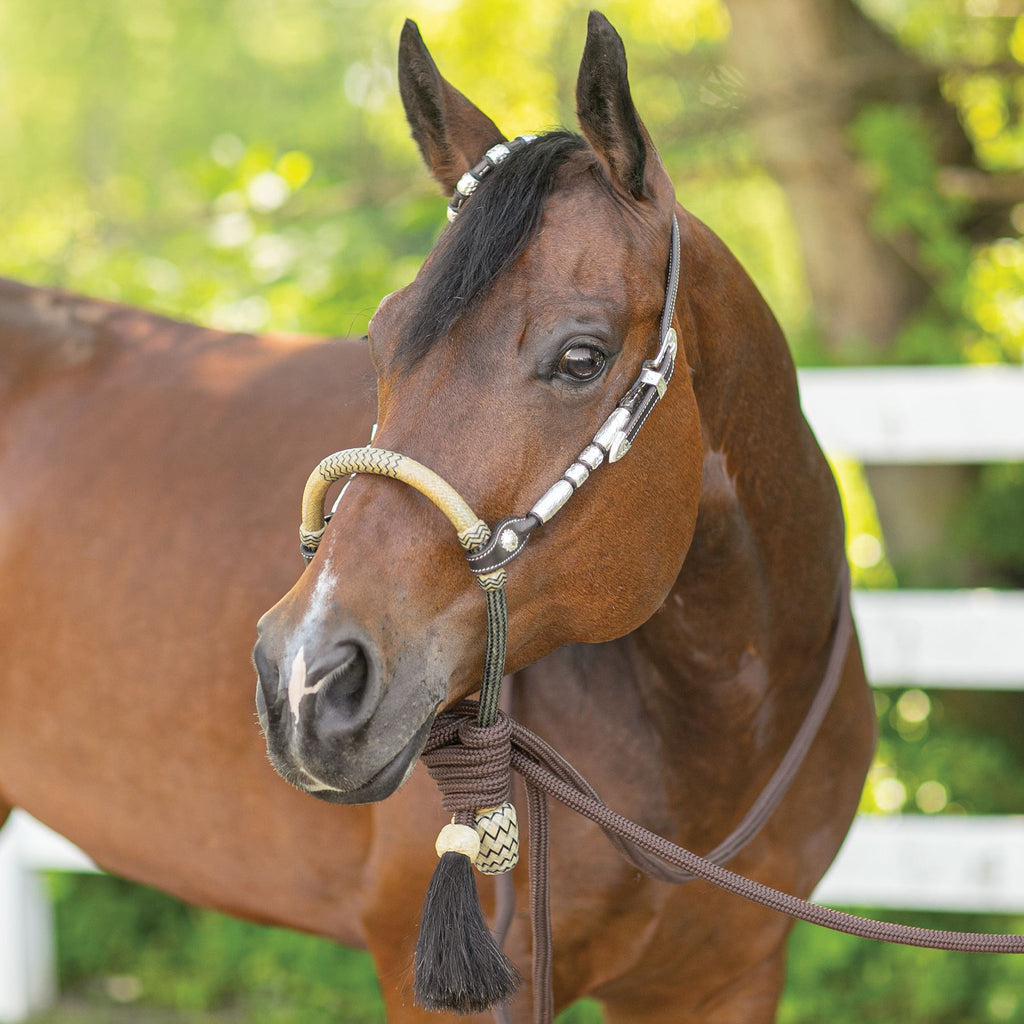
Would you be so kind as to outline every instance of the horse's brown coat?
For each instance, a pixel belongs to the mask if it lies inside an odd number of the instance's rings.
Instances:
[[[6,284],[0,287],[0,376],[7,388],[0,416],[0,795],[56,826],[110,868],[196,901],[368,946],[375,956],[392,1022],[437,1019],[412,1007],[409,969],[420,900],[434,863],[433,837],[443,820],[434,787],[419,769],[393,797],[372,806],[327,806],[286,787],[267,767],[252,714],[248,654],[255,617],[298,576],[295,528],[303,476],[327,450],[363,443],[374,415],[367,350],[357,343],[225,336],[116,307]],[[779,328],[747,276],[710,231],[681,210],[683,287],[675,315],[683,350],[669,393],[624,461],[601,471],[510,569],[512,712],[579,766],[609,804],[697,852],[712,848],[739,820],[786,749],[822,677],[844,556],[838,497],[826,464],[800,412],[793,367]],[[542,232],[500,286],[410,368],[390,356],[401,322],[417,299],[416,283],[381,308],[370,331],[379,382],[380,444],[420,459],[450,479],[488,520],[528,506],[585,444],[650,350],[663,284],[671,188],[651,150],[646,207],[618,213],[581,158],[569,161],[545,211]],[[787,921],[698,882],[677,888],[640,876],[589,823],[553,806],[552,892],[557,1006],[586,993],[603,999],[610,1022],[771,1022],[782,981]],[[297,630],[310,661],[355,636],[376,649],[383,691],[415,698],[429,678],[448,701],[473,690],[481,662],[482,600],[443,521],[427,503],[389,480],[361,478],[353,484],[311,567],[263,623],[263,664],[289,668]],[[731,866],[782,889],[806,895],[829,863],[853,815],[873,740],[872,711],[855,643],[834,705],[792,789],[764,830]],[[606,383],[584,395],[538,390],[527,357],[573,315],[604,318],[622,351]],[[508,946],[522,968],[530,961],[524,871],[517,871],[520,910]],[[55,328],[55,307],[89,339],[85,359],[58,354],[71,335]],[[488,131],[462,103],[443,129],[453,137]],[[449,178],[470,147],[433,137]],[[610,174],[635,159],[599,153]],[[513,1004],[516,1019],[528,1019],[528,991]]]

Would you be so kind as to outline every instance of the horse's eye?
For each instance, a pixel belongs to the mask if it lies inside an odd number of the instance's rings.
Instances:
[[[588,382],[594,380],[604,369],[606,358],[605,354],[598,349],[588,345],[575,345],[564,352],[559,361],[557,369],[559,374],[576,382]]]

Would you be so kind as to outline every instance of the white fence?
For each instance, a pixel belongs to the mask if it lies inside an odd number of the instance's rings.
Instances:
[[[803,370],[800,387],[805,411],[826,451],[871,464],[977,463],[1024,460],[1024,370],[1012,367]],[[1024,912],[1024,817],[860,817],[834,863],[814,894],[825,903],[902,908]],[[940,591],[858,592],[853,602],[869,677],[874,685],[1024,690],[1024,591]]]
[[[805,411],[826,450],[870,463],[936,463],[1024,461],[1024,370],[1003,367],[803,371],[801,385]],[[969,818],[898,816],[860,818],[814,897],[824,902],[906,908],[1024,912],[1024,817]],[[981,591],[856,593],[854,606],[870,679],[878,686],[912,685],[933,688],[1024,689],[1024,592]],[[96,870],[87,857],[65,840],[18,811],[0,835],[0,1022],[20,1022],[55,996],[52,915],[39,875],[44,870]]]

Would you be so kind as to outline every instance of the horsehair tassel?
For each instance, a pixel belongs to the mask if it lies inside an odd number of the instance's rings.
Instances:
[[[414,996],[423,1008],[464,1014],[482,1011],[512,996],[520,981],[519,974],[490,931],[483,915],[472,868],[491,874],[511,870],[518,858],[518,830],[514,808],[508,799],[511,783],[511,728],[505,715],[487,726],[448,711],[439,715],[421,756],[442,793],[445,807],[453,812],[453,821],[442,829],[435,846],[440,858],[425,896],[415,957]]]
[[[475,721],[466,722],[448,735],[449,746],[429,740],[422,757],[442,793],[445,807],[454,812],[452,823],[443,827],[435,845],[440,859],[426,892],[415,956],[414,994],[417,1002],[428,1010],[446,1010],[464,1014],[482,1011],[510,997],[520,982],[519,974],[486,925],[472,871],[474,865],[484,874],[497,874],[513,869],[518,859],[519,839],[515,808],[507,799],[511,786],[511,734],[507,719],[498,716],[498,700],[505,659],[506,612],[503,588],[487,591],[488,641],[484,675]],[[435,725],[430,737],[435,740],[440,732]]]
[[[473,863],[481,846],[477,831],[467,824],[451,824],[442,829],[436,845],[440,858],[426,893],[415,957],[414,995],[417,1003],[426,1009],[468,1014],[481,1012],[511,997],[521,980],[518,971],[496,942],[484,918],[473,874]]]

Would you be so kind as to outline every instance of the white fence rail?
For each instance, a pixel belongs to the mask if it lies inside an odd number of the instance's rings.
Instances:
[[[823,447],[831,453],[874,464],[977,463],[1024,460],[1024,369],[1003,366],[806,370],[799,373],[803,408]],[[822,902],[918,909],[1024,912],[1024,817],[860,817],[814,897]],[[875,686],[912,685],[935,688],[1024,690],[1024,592],[980,590],[943,592],[910,591],[855,593],[853,602],[869,678]]]
[[[1013,366],[985,367],[906,367],[800,371],[800,385],[804,411],[826,451],[877,464],[938,463],[977,463],[1001,461],[1024,461],[1024,371]]]
[[[871,463],[936,463],[1024,461],[1024,370],[1001,368],[910,368],[804,371],[800,374],[804,409],[826,451]],[[859,818],[837,859],[814,895],[823,902],[905,908],[1024,912],[1024,817],[866,817]],[[870,679],[875,685],[1024,690],[1024,592],[946,591],[857,592],[854,607]],[[70,843],[18,811],[0,834],[0,1022],[18,1022],[49,1003],[55,994],[52,915],[39,875],[44,870],[95,871],[93,863]]]

